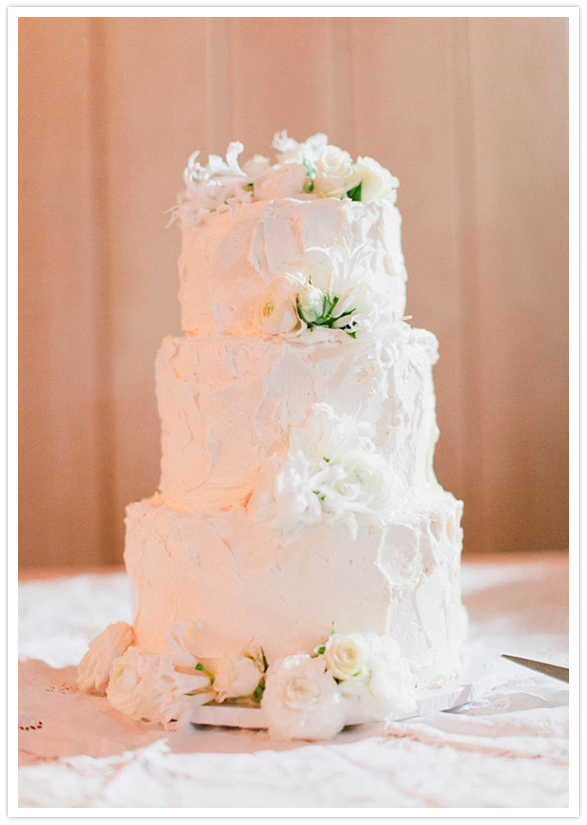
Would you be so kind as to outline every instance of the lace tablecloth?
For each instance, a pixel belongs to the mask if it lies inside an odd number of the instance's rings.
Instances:
[[[474,656],[495,657],[495,686],[487,695],[459,709],[391,724],[361,726],[345,730],[329,743],[272,743],[266,732],[194,727],[173,733],[143,728],[122,718],[99,697],[80,697],[73,692],[74,666],[84,654],[88,641],[113,620],[130,620],[130,602],[124,573],[76,575],[49,580],[32,580],[20,584],[19,796],[21,808],[191,808],[195,814],[226,808],[229,816],[238,808],[253,809],[330,809],[382,808],[567,808],[568,803],[568,686],[498,658],[502,652],[564,665],[568,664],[568,571],[566,557],[548,554],[502,563],[464,563],[462,588],[471,619],[469,650]]]

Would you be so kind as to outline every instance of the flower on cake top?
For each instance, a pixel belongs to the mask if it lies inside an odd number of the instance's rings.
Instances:
[[[194,220],[211,211],[224,209],[233,204],[269,200],[286,197],[307,200],[325,197],[363,201],[384,199],[395,202],[399,182],[391,173],[370,157],[359,157],[355,162],[348,152],[328,143],[327,135],[319,133],[299,144],[284,131],[274,135],[273,146],[277,152],[275,164],[263,156],[256,155],[241,166],[238,159],[244,148],[242,143],[236,141],[229,144],[225,159],[217,155],[210,155],[206,166],[200,164],[198,151],[190,156],[184,174],[186,193],[178,211],[185,219]]]
[[[328,404],[314,404],[305,425],[291,428],[288,449],[284,455],[273,456],[258,472],[248,507],[256,521],[274,529],[292,531],[302,525],[309,525],[322,521],[345,520],[355,535],[359,523],[380,526],[388,519],[398,494],[398,484],[389,463],[375,451],[372,429],[368,423],[356,421],[348,416],[337,416]]]
[[[327,248],[311,247],[306,252],[304,262],[300,269],[272,282],[260,298],[257,307],[257,327],[264,333],[302,337],[308,342],[316,338],[305,335],[306,331],[336,330],[354,338],[384,338],[398,321],[389,308],[392,302],[390,281],[382,267],[377,266],[377,253],[366,243],[353,246],[342,242]]]

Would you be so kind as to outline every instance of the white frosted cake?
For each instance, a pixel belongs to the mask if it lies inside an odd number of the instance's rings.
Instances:
[[[156,361],[157,394],[162,424],[162,471],[159,491],[150,499],[128,506],[125,560],[132,587],[135,624],[112,624],[94,641],[79,668],[79,689],[106,694],[112,705],[131,718],[172,728],[189,722],[195,708],[204,703],[260,705],[271,733],[280,738],[329,738],[349,722],[383,719],[398,708],[410,712],[417,688],[438,687],[460,673],[467,620],[460,597],[461,503],[439,485],[432,466],[437,434],[432,368],[438,357],[435,336],[405,323],[406,275],[400,237],[401,216],[395,204],[398,181],[371,158],[352,158],[319,134],[300,145],[282,132],[275,139],[276,161],[257,156],[240,167],[241,144],[231,143],[225,160],[212,155],[204,168],[192,155],[185,173],[186,189],[174,213],[181,222],[180,295],[184,336],[165,338]]]

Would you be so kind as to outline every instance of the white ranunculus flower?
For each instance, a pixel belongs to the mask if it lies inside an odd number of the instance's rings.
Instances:
[[[106,695],[113,707],[133,720],[153,724],[162,724],[167,731],[181,727],[190,721],[190,716],[195,708],[212,700],[214,696],[209,677],[194,669],[189,670],[176,664],[173,654],[146,651],[136,647],[131,647],[112,663]]]
[[[306,168],[301,164],[290,163],[280,168],[276,167],[271,168],[265,173],[255,180],[254,187],[254,195],[256,200],[272,200],[282,198],[310,199],[316,196],[307,194],[304,189],[307,177]]]
[[[109,625],[94,639],[89,643],[89,647],[78,667],[76,684],[79,690],[104,695],[109,678],[110,670],[113,662],[117,657],[121,656],[134,641],[134,632],[133,627],[124,622],[118,622]]]
[[[386,169],[373,159],[369,157],[359,157],[356,162],[355,169],[357,177],[357,182],[362,181],[361,196],[361,201],[365,202],[378,198],[385,198],[390,200],[395,203],[399,181]]]
[[[322,313],[325,295],[321,290],[314,286],[311,282],[307,282],[297,296],[297,301],[299,309],[306,322],[312,322],[319,318]]]
[[[312,658],[306,654],[291,656],[271,664],[266,675],[266,685],[261,705],[267,716],[270,736],[281,740],[302,739],[314,740],[333,738],[345,725],[345,708],[333,677],[325,671],[323,657]]]
[[[302,324],[297,311],[296,302],[296,296],[298,287],[291,279],[284,278],[272,282],[257,304],[257,324],[260,331],[270,335],[293,333],[301,329]]]
[[[360,179],[355,170],[350,154],[336,146],[325,146],[322,150],[316,165],[316,173],[314,181],[314,191],[321,196],[342,198],[348,191],[356,186]]]
[[[225,655],[221,659],[216,672],[213,686],[216,693],[216,701],[221,703],[230,698],[246,697],[252,695],[259,684],[263,674],[253,659],[247,656],[232,657]]]

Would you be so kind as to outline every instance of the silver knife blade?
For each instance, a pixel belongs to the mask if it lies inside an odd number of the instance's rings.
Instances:
[[[533,660],[504,654],[501,656],[515,663],[567,683],[569,682],[569,668],[554,665]]]

